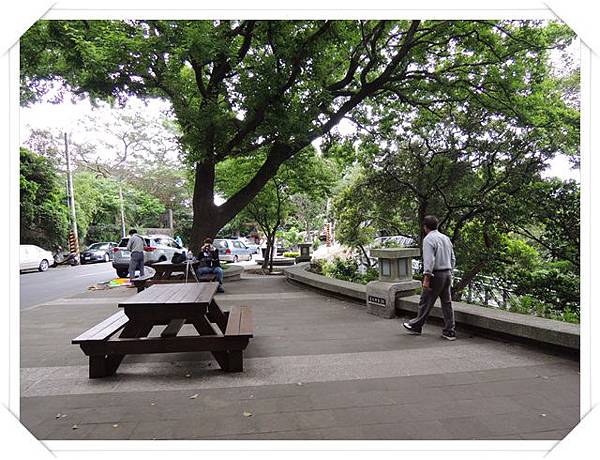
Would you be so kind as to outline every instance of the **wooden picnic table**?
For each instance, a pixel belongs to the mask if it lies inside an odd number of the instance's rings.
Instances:
[[[89,358],[89,377],[94,378],[114,375],[125,355],[132,354],[187,352],[210,351],[223,370],[231,372],[243,372],[243,352],[252,336],[251,307],[233,307],[230,312],[221,311],[214,298],[219,283],[187,283],[154,285],[124,301],[119,303],[120,311],[82,334],[71,342],[79,345]],[[190,324],[194,327],[196,334],[179,336],[184,324]],[[155,326],[164,326],[160,336],[147,337]]]
[[[179,278],[185,278],[187,269],[188,280],[195,280],[195,270],[198,266],[200,262],[196,261],[185,263],[175,263],[168,261],[163,261],[152,264],[155,271],[154,280],[159,280],[164,281],[173,279],[176,273],[180,274]]]
[[[143,277],[134,278],[133,283],[140,292],[151,285],[157,284],[191,282],[204,282],[215,281],[216,275],[211,273],[200,275],[196,275],[196,269],[199,265],[199,261],[191,261],[189,263],[175,263],[167,261],[159,262],[145,268],[150,272]]]

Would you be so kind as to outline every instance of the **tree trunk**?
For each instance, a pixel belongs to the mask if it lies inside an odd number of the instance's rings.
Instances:
[[[272,249],[271,242],[267,234],[267,238],[266,249],[263,259],[262,267],[261,265],[262,270],[267,270],[270,258],[270,256]]]
[[[275,242],[276,230],[274,230],[274,231],[270,236],[270,243],[271,249],[269,253],[269,272],[272,273],[273,269],[273,262],[274,254],[276,253],[276,249]]]
[[[305,235],[304,242],[311,242],[312,239],[310,237],[310,221],[308,220],[306,220],[306,231]]]
[[[427,214],[428,201],[426,200],[419,199],[418,214],[418,223],[420,227],[420,236],[419,245],[422,255],[422,250],[423,240],[425,236],[425,232],[423,228],[423,224],[424,218]]]
[[[370,267],[372,266],[371,261],[368,254],[363,246],[359,244],[358,246],[361,251],[363,254],[367,263],[367,266]]]
[[[194,191],[193,196],[193,219],[191,240],[189,249],[196,254],[201,247],[205,238],[214,238],[218,232],[226,222],[220,208],[214,204],[214,190],[215,166],[212,160],[196,163]]]
[[[474,279],[484,267],[487,261],[481,261],[465,274],[454,288],[452,292],[452,299],[456,301],[460,301],[462,297],[463,291]]]
[[[193,252],[199,250],[206,237],[214,238],[218,231],[248,205],[270,179],[274,177],[280,165],[301,148],[293,150],[287,145],[277,143],[272,146],[265,162],[258,171],[242,189],[220,206],[214,205],[215,164],[212,157],[202,162],[196,163],[194,191],[193,196],[193,222],[190,248]]]

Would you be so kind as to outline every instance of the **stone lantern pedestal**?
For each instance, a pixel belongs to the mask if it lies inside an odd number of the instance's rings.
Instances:
[[[412,280],[412,258],[420,256],[420,252],[418,248],[384,248],[380,249],[372,249],[370,252],[371,256],[378,258],[379,280],[367,283],[367,312],[385,318],[391,318],[395,317],[395,308],[396,298],[414,295],[415,291],[421,284],[418,280]]]
[[[304,242],[306,243],[299,243],[298,246],[300,250],[300,256],[296,257],[296,263],[305,262],[310,262],[311,258],[310,250],[312,246],[312,243],[308,243]]]

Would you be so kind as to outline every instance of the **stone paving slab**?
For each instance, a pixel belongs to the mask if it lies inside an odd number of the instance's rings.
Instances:
[[[562,439],[579,420],[579,371],[577,361],[521,345],[482,338],[458,331],[459,340],[451,343],[439,338],[439,327],[427,325],[422,336],[405,335],[400,320],[385,320],[366,314],[363,306],[293,286],[280,277],[251,278],[226,285],[226,293],[216,297],[223,309],[246,303],[253,307],[255,335],[247,349],[244,374],[228,374],[220,371],[207,353],[134,356],[125,358],[116,377],[88,380],[86,359],[79,348],[70,344],[70,339],[115,311],[119,299],[135,294],[135,289],[117,288],[107,295],[105,291],[89,292],[21,313],[21,420],[39,439]]]

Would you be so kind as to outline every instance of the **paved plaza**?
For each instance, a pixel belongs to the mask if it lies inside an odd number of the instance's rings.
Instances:
[[[441,340],[439,325],[427,325],[422,336],[410,336],[403,331],[401,318],[389,320],[367,314],[363,304],[336,298],[288,282],[282,277],[244,276],[241,281],[226,283],[226,294],[218,294],[215,299],[224,310],[236,305],[249,305],[253,307],[254,335],[244,355],[245,373],[223,373],[208,353],[127,356],[114,377],[89,380],[87,357],[70,340],[116,311],[118,300],[135,294],[135,289],[120,288],[87,292],[24,309],[21,315],[21,422],[39,439],[409,439],[562,439],[579,421],[579,363],[573,359],[514,343],[473,336],[458,329],[456,342]]]

